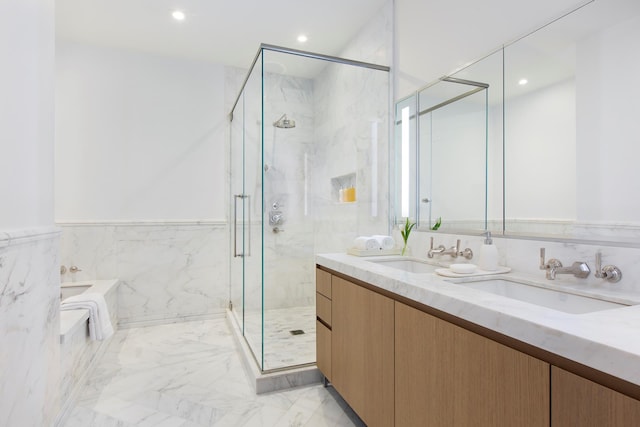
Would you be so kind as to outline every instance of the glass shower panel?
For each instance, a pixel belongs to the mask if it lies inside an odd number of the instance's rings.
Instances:
[[[264,248],[264,370],[315,363],[315,301],[314,202],[310,180],[315,157],[314,136],[314,81],[308,72],[291,74],[297,70],[303,70],[318,60],[264,50],[265,67],[264,80],[264,120],[263,161],[265,210],[263,220]]]
[[[263,50],[265,65],[264,81],[263,162],[265,211],[263,216],[264,250],[264,370],[315,363],[315,253],[344,251],[358,234],[379,234],[388,231],[388,200],[381,196],[388,194],[388,168],[386,160],[388,149],[388,73],[325,60]],[[353,200],[340,200],[340,190],[352,188]]]
[[[244,331],[244,309],[243,264],[244,232],[243,209],[244,209],[243,188],[244,177],[242,173],[233,173],[230,177],[230,193],[232,197],[230,208],[230,252],[232,256],[230,260],[230,302],[232,317],[243,334]],[[230,134],[230,166],[232,171],[242,171],[244,162],[244,93],[239,98],[231,123]]]
[[[263,293],[262,284],[263,280],[262,235],[263,190],[262,185],[262,132],[263,112],[262,65],[263,59],[262,54],[258,59],[245,86],[245,113],[244,166],[243,170],[244,180],[244,218],[245,222],[244,274],[244,308],[245,312],[244,327],[245,337],[261,369],[263,369]]]

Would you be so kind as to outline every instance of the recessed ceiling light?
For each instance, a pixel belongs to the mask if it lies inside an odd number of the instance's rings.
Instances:
[[[518,84],[521,85],[526,85],[528,82],[528,80],[524,78],[523,78],[519,80]]]
[[[184,12],[177,10],[172,13],[173,18],[179,21],[180,21],[184,20],[186,16]]]
[[[304,43],[308,41],[308,37],[306,35],[302,34],[297,37],[297,41],[301,43]]]

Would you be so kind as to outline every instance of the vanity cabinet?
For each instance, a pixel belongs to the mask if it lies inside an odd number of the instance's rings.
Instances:
[[[317,290],[317,363],[320,370],[340,394],[368,426],[400,427],[427,426],[524,426],[528,427],[543,426],[563,427],[640,426],[640,389],[623,387],[612,378],[585,367],[578,368],[570,361],[529,346],[522,347],[510,340],[385,291],[377,292],[373,286],[318,268],[316,276]],[[597,381],[629,393],[632,397],[592,381]],[[561,368],[575,369],[590,380]]]
[[[552,385],[552,426],[557,427],[572,427],[576,426],[585,427],[630,427],[640,425],[640,401],[557,367],[553,366],[551,371]]]
[[[399,302],[395,302],[395,426],[517,426],[549,426],[549,364]]]

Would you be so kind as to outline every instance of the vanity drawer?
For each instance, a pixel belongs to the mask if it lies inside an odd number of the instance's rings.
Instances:
[[[331,281],[332,275],[325,271],[316,268],[316,288],[317,292],[329,299],[331,299],[331,292],[332,288],[331,285]]]
[[[331,315],[331,307],[332,301],[321,294],[316,292],[316,311],[317,317],[329,327],[331,327],[332,316]]]
[[[331,348],[331,330],[328,328],[321,322],[317,320],[316,323],[316,342],[317,366],[327,380],[331,381],[332,377]]]

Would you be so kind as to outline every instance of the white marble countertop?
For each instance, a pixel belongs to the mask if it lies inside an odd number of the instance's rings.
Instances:
[[[452,283],[450,279],[434,274],[415,274],[377,264],[364,258],[341,253],[316,255],[317,264],[396,294],[471,322],[638,385],[640,385],[640,305],[630,306],[582,314],[571,314],[500,296]],[[621,294],[615,295],[600,293],[607,298],[629,303],[640,302],[637,295]],[[515,272],[500,276],[532,280],[531,276],[520,275]],[[555,280],[552,286],[560,288],[564,286],[561,280]],[[536,282],[544,282],[544,272],[541,277],[535,277]]]

